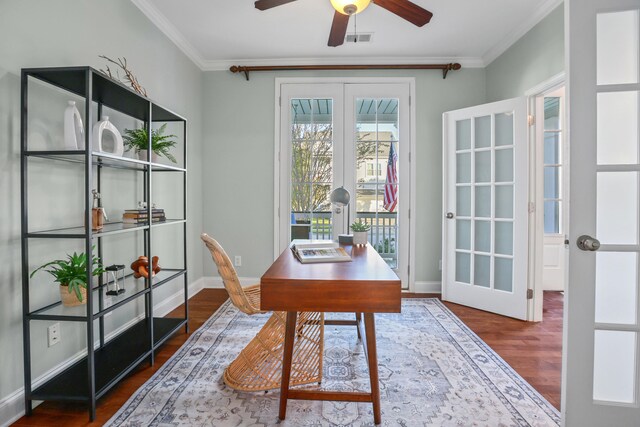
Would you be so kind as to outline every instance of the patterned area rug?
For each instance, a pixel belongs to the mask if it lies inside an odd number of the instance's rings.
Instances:
[[[560,426],[560,414],[437,299],[407,299],[402,301],[402,314],[378,314],[376,318],[381,394],[382,426]],[[372,404],[341,402],[289,401],[286,421],[277,422],[279,391],[264,393],[237,392],[225,386],[222,380],[222,372],[265,322],[269,315],[246,316],[227,302],[213,315],[151,379],[140,388],[107,424],[111,426],[274,426],[373,426]],[[355,328],[343,326],[326,326],[325,331],[325,353],[322,389],[369,391],[368,371],[361,344],[357,339]]]

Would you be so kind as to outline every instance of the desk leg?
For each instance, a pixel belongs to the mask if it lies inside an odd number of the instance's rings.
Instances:
[[[370,376],[372,401],[374,416],[374,422],[376,425],[381,424],[381,418],[380,395],[379,385],[378,366],[376,344],[374,313],[364,313],[364,318],[366,339],[367,353]]]
[[[284,420],[286,416],[286,409],[289,390],[291,369],[294,343],[297,318],[297,312],[287,312],[286,322],[285,337],[283,353],[283,360],[281,380],[281,393],[279,411],[279,419]],[[377,369],[376,371],[376,379],[377,377]]]

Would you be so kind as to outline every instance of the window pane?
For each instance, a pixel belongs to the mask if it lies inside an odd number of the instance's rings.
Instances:
[[[504,218],[509,219],[513,218],[513,185],[501,185],[495,187],[495,195],[496,199],[495,206],[495,218]]]
[[[560,164],[560,151],[561,133],[557,132],[544,132],[544,164],[549,165]]]
[[[614,92],[612,93],[599,93],[597,97],[597,164],[636,164],[638,160],[638,92]]]
[[[496,163],[495,168],[495,182],[513,182],[513,148],[508,149],[496,150],[495,153],[495,159]]]
[[[474,246],[474,250],[482,252],[490,252],[491,248],[491,221],[475,221]]]
[[[482,117],[475,118],[475,148],[483,148],[491,146],[491,116],[486,116]]]
[[[461,153],[456,155],[456,183],[471,183],[471,153]]]
[[[596,252],[596,280],[595,321],[601,323],[634,324],[636,320],[636,308],[638,281],[637,276],[637,253]]]
[[[604,244],[637,244],[638,218],[638,190],[637,186],[638,178],[638,172],[598,172],[597,177],[597,207],[596,222],[598,239]]]
[[[513,126],[513,113],[504,113],[500,114],[495,114],[495,146],[513,145],[513,139],[514,135]]]
[[[635,382],[638,375],[635,368],[636,346],[637,334],[632,332],[601,330],[596,330],[594,340],[594,371],[593,398],[597,400],[625,403],[634,403]]]
[[[471,187],[467,186],[458,186],[456,190],[456,212],[457,216],[467,217],[471,215]]]
[[[611,84],[638,83],[638,76],[639,14],[638,10],[632,10],[623,12],[605,13],[597,14],[597,81],[598,85]]]
[[[510,292],[514,291],[513,290],[513,260],[509,258],[500,258],[496,257],[495,260],[494,276],[495,274],[494,283],[494,289],[499,290]]]
[[[455,275],[456,277],[455,281],[470,284],[470,274],[471,268],[470,263],[471,258],[469,253],[456,252],[456,271]]]
[[[475,182],[491,182],[491,151],[482,151],[480,152],[475,152]]]
[[[549,234],[558,234],[560,231],[559,225],[560,223],[560,202],[556,201],[544,201],[544,233]]]
[[[471,250],[471,220],[456,220],[456,249]]]
[[[456,150],[465,150],[471,148],[471,122],[470,118],[465,120],[457,121],[456,124]]]
[[[560,198],[560,185],[559,168],[554,166],[550,167],[544,167],[544,199],[556,199]]]
[[[490,287],[490,263],[491,257],[483,255],[474,255],[474,285],[484,287]]]
[[[499,254],[508,255],[513,255],[513,222],[495,222],[495,253]]]
[[[491,217],[491,186],[475,186],[475,217],[483,217],[487,218]]]
[[[544,130],[561,130],[560,117],[560,97],[544,97]]]

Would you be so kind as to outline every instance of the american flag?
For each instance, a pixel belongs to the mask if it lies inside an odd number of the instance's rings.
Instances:
[[[387,167],[386,180],[384,188],[384,204],[383,206],[387,211],[392,212],[396,209],[398,196],[397,157],[394,147],[394,144],[390,142],[390,149]]]

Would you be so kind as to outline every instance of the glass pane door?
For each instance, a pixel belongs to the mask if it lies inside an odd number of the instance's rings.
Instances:
[[[400,144],[398,121],[399,114],[398,99],[390,98],[357,98],[355,102],[356,130],[355,152],[356,170],[356,220],[370,225],[369,241],[391,268],[398,268],[398,219],[399,191],[398,150],[404,149]]]
[[[334,154],[333,131],[333,100],[329,98],[306,98],[290,100],[291,134],[291,154],[290,239],[332,239],[333,233],[331,206],[329,199],[333,186]]]

